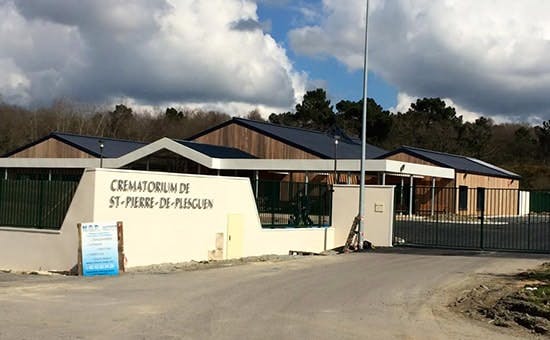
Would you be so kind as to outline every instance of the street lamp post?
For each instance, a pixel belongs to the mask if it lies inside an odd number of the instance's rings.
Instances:
[[[364,205],[365,187],[365,169],[366,147],[366,136],[367,114],[368,74],[368,33],[369,11],[369,0],[366,0],[365,34],[364,51],[364,66],[363,89],[363,104],[362,127],[362,145],[360,171],[360,188],[359,211],[358,248],[362,249],[363,246],[364,232],[364,221],[365,209]]]
[[[104,144],[102,140],[99,140],[99,144],[100,154],[100,168],[102,168],[103,164],[103,154]]]
[[[334,184],[338,184],[337,169],[337,149],[340,137],[340,136],[335,135],[337,136],[334,136]]]

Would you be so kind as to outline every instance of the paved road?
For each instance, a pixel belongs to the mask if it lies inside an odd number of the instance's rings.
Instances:
[[[467,248],[474,249],[482,246],[486,249],[515,250],[550,253],[550,216],[543,215],[541,216],[498,218],[486,218],[483,228],[483,240],[481,240],[481,225],[479,221],[465,220],[461,221],[459,217],[455,221],[401,220],[396,221],[394,228],[394,235],[408,244],[415,245],[424,245],[457,248]]]
[[[443,255],[422,251],[397,251],[392,252],[354,254],[342,256],[314,257],[275,263],[257,263],[240,266],[188,272],[178,272],[166,274],[141,273],[109,278],[46,277],[0,274],[0,339],[72,339],[76,338],[129,339],[379,339],[507,339],[490,328],[472,322],[447,310],[445,306],[452,294],[463,285],[473,283],[472,278],[481,273],[496,273],[511,272],[532,267],[542,262],[542,258],[510,258],[481,255],[469,256],[454,252]]]

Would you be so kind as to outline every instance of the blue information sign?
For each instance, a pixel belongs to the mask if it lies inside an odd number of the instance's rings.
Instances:
[[[119,273],[117,223],[113,222],[111,223],[85,223],[81,224],[82,263],[83,276],[112,275],[116,275]]]

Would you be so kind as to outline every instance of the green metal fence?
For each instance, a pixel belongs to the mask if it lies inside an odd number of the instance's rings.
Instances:
[[[404,246],[467,249],[550,253],[550,214],[547,200],[540,199],[543,210],[521,209],[520,190],[510,189],[430,187],[416,186],[412,188],[396,188],[396,205],[394,225],[394,245]]]
[[[530,191],[530,211],[538,213],[550,213],[550,191]]]
[[[0,226],[5,226],[25,228],[51,229],[55,230],[60,228],[78,185],[78,181],[59,181],[37,180],[0,180]]]
[[[292,182],[270,181],[262,180],[258,182],[256,192],[256,201],[262,225],[265,228],[306,227],[327,227],[331,225],[332,193],[332,187],[322,183],[302,183]]]

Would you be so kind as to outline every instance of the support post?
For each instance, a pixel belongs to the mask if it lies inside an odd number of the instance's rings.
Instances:
[[[5,168],[4,173],[4,180],[7,180],[8,178],[8,170],[9,169]]]
[[[432,181],[431,196],[431,216],[434,216],[435,197],[435,177],[432,177]]]
[[[104,142],[101,140],[99,140],[98,143],[99,143],[100,155],[100,168],[104,167],[103,166],[103,156]]]
[[[409,199],[409,216],[412,216],[413,204],[413,198],[414,182],[413,175],[410,175],[410,182]]]
[[[123,226],[123,222],[119,221],[117,223],[117,232],[118,248],[119,268],[119,272],[125,272],[126,270],[125,266],[126,264],[126,260],[124,251],[124,247]]]
[[[484,250],[484,220],[485,218],[484,213],[485,215],[484,209],[485,211],[484,207],[485,206],[481,207],[480,215],[480,249]]]
[[[334,136],[334,184],[338,184],[337,165],[337,149],[339,141],[340,136]]]
[[[386,185],[386,174],[384,171],[382,174],[382,185]]]
[[[324,251],[328,250],[327,249],[327,226],[324,226]]]
[[[255,198],[258,199],[259,187],[259,173],[256,169],[255,174]]]
[[[363,103],[362,122],[361,145],[360,180],[359,211],[358,218],[359,216],[358,237],[358,248],[362,250],[364,235],[365,223],[364,219],[365,213],[365,208],[364,203],[365,197],[365,170],[366,148],[367,124],[367,112],[368,90],[368,34],[369,12],[369,0],[366,1],[365,30],[364,57],[363,73]]]
[[[400,203],[400,208],[404,210],[403,204],[404,194],[404,179],[405,178],[401,177],[401,183],[400,198],[399,205]]]
[[[309,177],[309,173],[307,170],[305,173],[305,195],[308,196],[308,191]]]
[[[82,238],[81,223],[77,223],[78,240],[77,259],[77,275],[82,276],[83,274],[82,252]]]

